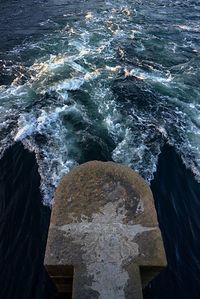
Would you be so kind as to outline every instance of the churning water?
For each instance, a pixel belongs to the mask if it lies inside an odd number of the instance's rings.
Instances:
[[[20,28],[13,28],[17,38],[24,33],[26,37],[13,46],[13,41],[8,44],[7,51],[2,47],[1,57],[0,114],[0,144],[2,156],[7,147],[20,140],[25,146],[36,153],[40,173],[44,204],[51,205],[52,193],[60,178],[75,165],[90,160],[113,160],[130,166],[142,175],[146,181],[150,181],[153,177],[161,147],[165,141],[174,146],[188,168],[192,170],[198,180],[200,176],[200,63],[200,1],[187,0],[181,1],[165,1],[161,0],[147,1],[112,0],[108,1],[79,1],[66,4],[67,1],[50,1],[46,15],[42,20],[38,16],[44,8],[41,1],[37,16],[33,10],[35,22],[31,31],[26,34],[26,19],[22,22],[25,32]],[[24,16],[19,14],[20,19]]]
[[[0,298],[52,298],[44,282],[43,257],[50,210],[47,206],[51,206],[53,192],[60,178],[75,165],[90,160],[112,160],[128,165],[141,174],[147,182],[151,183],[169,266],[145,289],[145,298],[162,299],[200,299],[200,294],[199,219],[200,199],[200,150],[200,0],[174,0],[121,0],[117,1],[91,0],[17,0],[0,0],[0,125],[0,198],[1,237],[0,248],[1,257]],[[26,150],[18,141],[22,142],[24,146],[35,153],[39,167],[40,177],[37,171],[37,165],[33,154]],[[44,205],[41,204],[40,183]],[[162,153],[158,159],[162,147]]]

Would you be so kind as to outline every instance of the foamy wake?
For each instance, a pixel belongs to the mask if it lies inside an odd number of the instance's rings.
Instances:
[[[150,181],[156,169],[157,159],[164,141],[171,143],[178,150],[187,166],[199,177],[200,154],[199,141],[200,132],[198,127],[197,104],[182,103],[175,96],[169,97],[170,92],[183,86],[180,77],[173,75],[171,71],[156,64],[152,67],[152,60],[143,67],[142,62],[135,64],[128,60],[126,50],[121,45],[128,43],[134,43],[141,39],[140,46],[135,48],[136,54],[147,51],[141,37],[146,41],[152,38],[145,31],[141,24],[133,23],[134,18],[139,14],[132,1],[120,1],[116,4],[110,1],[105,3],[105,7],[98,11],[88,11],[84,17],[70,24],[66,18],[66,25],[59,31],[55,28],[55,32],[36,43],[28,44],[17,50],[20,54],[36,47],[39,55],[29,67],[21,65],[21,74],[14,79],[11,86],[0,86],[1,138],[1,153],[14,142],[21,141],[27,149],[35,152],[41,177],[41,187],[45,205],[51,205],[54,191],[61,177],[76,165],[82,155],[80,145],[84,143],[88,136],[102,143],[101,132],[105,132],[114,145],[111,155],[113,160],[130,166],[142,175],[146,181]],[[164,97],[160,96],[160,100],[151,111],[144,111],[130,106],[130,101],[124,104],[118,101],[112,91],[112,85],[116,78],[124,80],[128,78],[134,78],[147,84],[161,89],[166,92]],[[55,44],[54,54],[49,54],[48,50],[43,50]],[[160,108],[162,117],[157,113],[157,104]],[[26,81],[22,81],[23,73],[26,73]],[[48,20],[43,26],[48,25],[52,20]],[[183,30],[190,30],[188,28],[179,26]]]

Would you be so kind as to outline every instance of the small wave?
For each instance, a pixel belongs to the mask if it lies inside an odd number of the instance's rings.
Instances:
[[[171,23],[158,28],[155,21],[164,15],[144,15],[145,5],[141,8],[140,1],[121,0],[117,3],[109,0],[101,8],[89,10],[75,20],[63,17],[62,26],[51,20],[41,23],[40,26],[51,28],[51,34],[46,34],[42,40],[25,43],[9,53],[13,62],[17,56],[25,63],[8,64],[4,70],[13,74],[11,83],[0,86],[1,151],[14,142],[22,141],[25,146],[36,153],[41,179],[41,187],[43,191],[45,204],[51,204],[54,190],[63,174],[67,172],[75,165],[91,159],[113,160],[130,166],[142,175],[148,182],[152,179],[162,144],[166,141],[173,145],[180,153],[186,165],[192,169],[197,176],[199,175],[200,156],[198,145],[199,141],[198,98],[197,53],[193,51],[196,47],[195,41],[188,40],[187,30],[198,32],[198,25],[184,26]],[[191,82],[196,84],[195,91]],[[144,19],[148,18],[148,27]],[[172,30],[169,39],[168,30]],[[173,32],[177,33],[175,38]]]

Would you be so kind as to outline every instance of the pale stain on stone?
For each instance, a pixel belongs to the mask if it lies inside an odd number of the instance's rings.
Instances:
[[[144,227],[140,224],[134,225],[129,225],[123,224],[124,217],[125,214],[124,207],[118,208],[120,203],[123,199],[119,200],[121,201],[106,204],[99,212],[92,215],[92,222],[88,222],[86,219],[79,223],[73,223],[57,227],[57,229],[65,232],[65,237],[71,237],[73,243],[81,246],[83,252],[82,257],[84,264],[86,265],[87,273],[92,276],[92,283],[91,288],[99,293],[99,299],[120,299],[125,298],[125,293],[124,291],[129,278],[129,275],[123,266],[139,255],[139,245],[133,240],[137,235],[147,231],[150,231],[156,229],[153,227]]]

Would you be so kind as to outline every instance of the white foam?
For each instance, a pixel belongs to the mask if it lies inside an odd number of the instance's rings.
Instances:
[[[58,92],[63,90],[74,91],[80,89],[80,88],[84,83],[84,79],[82,78],[75,78],[71,79],[68,79],[61,82],[57,83],[53,86],[48,89],[51,91],[58,91]]]
[[[144,80],[148,80],[156,82],[165,83],[171,82],[173,79],[172,75],[168,72],[167,74],[157,73],[159,72],[149,73],[145,72],[137,68],[135,68],[131,70],[128,75],[136,77],[139,79]]]
[[[27,51],[37,48],[39,54],[33,65],[25,69],[28,74],[26,82],[20,86],[20,80],[15,80],[10,87],[0,86],[0,93],[1,104],[0,109],[1,130],[9,127],[7,118],[13,120],[11,128],[7,136],[1,140],[1,151],[14,141],[22,141],[25,146],[36,153],[41,179],[41,187],[44,197],[44,204],[51,204],[54,190],[63,174],[69,171],[77,162],[81,150],[77,144],[88,134],[87,129],[78,132],[74,130],[72,124],[63,123],[63,117],[71,114],[80,117],[86,127],[91,127],[92,134],[98,134],[96,124],[106,130],[116,145],[111,157],[116,161],[128,165],[136,170],[148,181],[152,180],[163,139],[165,139],[179,149],[185,163],[198,175],[199,171],[195,163],[200,166],[199,141],[199,112],[197,108],[197,100],[193,103],[183,103],[179,100],[174,98],[165,98],[166,102],[175,107],[174,111],[166,108],[167,113],[163,112],[163,118],[161,122],[159,116],[150,111],[144,112],[132,109],[126,110],[122,103],[117,102],[111,87],[114,79],[119,75],[123,78],[130,76],[134,76],[151,84],[161,83],[167,88],[178,86],[180,90],[182,87],[181,74],[179,79],[173,77],[168,69],[152,67],[149,71],[141,66],[136,67],[123,61],[126,53],[120,46],[140,35],[140,39],[144,38],[149,40],[153,37],[146,33],[143,25],[132,22],[133,11],[136,15],[136,2],[125,0],[115,1],[110,0],[98,11],[93,10],[75,22],[65,24],[63,30],[44,36],[44,40],[34,43],[25,44],[20,48],[16,48],[13,52],[27,55]],[[81,90],[85,92],[76,104],[76,95],[71,92]],[[41,134],[45,141],[40,144],[36,141],[37,134]],[[47,24],[41,22],[40,26],[58,26],[47,19]],[[187,133],[185,128],[179,125],[179,119],[187,122]],[[143,53],[146,49],[142,42],[137,50]],[[182,27],[178,29],[191,31],[195,28]],[[185,140],[180,143],[179,138],[184,132]],[[49,45],[55,54],[49,55]],[[84,95],[90,103],[84,105]],[[18,119],[14,125],[14,117]],[[177,136],[173,135],[174,128]],[[174,51],[178,51],[177,45]],[[95,107],[94,112],[91,107]]]
[[[27,136],[31,136],[33,132],[34,131],[35,131],[36,124],[34,123],[25,125],[20,129],[19,130],[14,138],[15,141],[20,141],[27,137]]]

